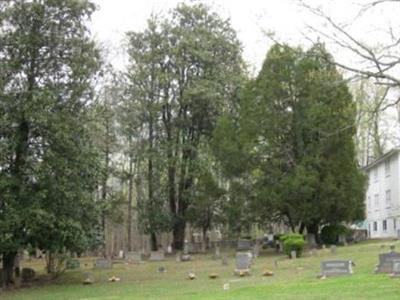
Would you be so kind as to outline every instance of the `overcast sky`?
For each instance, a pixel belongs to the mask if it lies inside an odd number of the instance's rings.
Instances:
[[[296,45],[309,45],[307,39],[316,37],[308,31],[306,25],[310,24],[319,28],[324,27],[322,20],[310,14],[307,10],[300,6],[298,0],[248,0],[244,1],[222,0],[206,0],[202,3],[207,3],[223,17],[231,19],[232,25],[237,32],[243,46],[245,58],[253,70],[258,70],[272,41],[266,37],[265,32],[275,31],[277,39]],[[92,32],[100,42],[110,50],[110,59],[115,66],[122,68],[124,63],[122,42],[126,31],[142,31],[146,25],[146,21],[152,12],[167,12],[182,1],[172,0],[148,0],[144,1],[130,0],[93,0],[100,8],[93,16],[91,26]],[[351,30],[356,36],[370,44],[384,43],[384,36],[378,31],[400,16],[400,9],[394,10],[384,5],[355,21],[353,20],[363,5],[372,1],[369,0],[306,0],[306,2],[314,7],[320,7],[336,20],[348,24],[352,23]],[[349,59],[343,51],[339,50],[332,45],[327,45],[333,53],[335,58],[345,60]]]

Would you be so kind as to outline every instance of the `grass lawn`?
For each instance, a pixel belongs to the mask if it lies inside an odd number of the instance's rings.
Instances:
[[[155,299],[170,300],[198,300],[202,299],[225,300],[252,300],[277,299],[281,300],[294,299],[336,299],[400,299],[400,279],[392,279],[386,274],[373,274],[374,269],[381,251],[388,251],[390,244],[395,244],[397,249],[400,249],[400,242],[385,241],[376,242],[372,241],[346,247],[338,247],[336,254],[331,254],[328,249],[318,250],[318,256],[312,257],[306,253],[305,257],[295,260],[290,260],[282,256],[277,256],[270,252],[263,253],[253,264],[251,276],[240,278],[233,275],[234,263],[233,252],[230,258],[228,266],[222,266],[220,261],[211,261],[211,255],[196,255],[194,261],[178,263],[172,257],[163,263],[153,262],[148,262],[138,265],[116,264],[112,270],[93,270],[96,282],[92,285],[86,286],[81,284],[85,267],[78,271],[68,271],[57,280],[45,285],[4,292],[0,296],[1,300],[23,300],[27,299],[48,300],[126,300],[137,299],[151,300]],[[324,279],[317,279],[321,259],[352,259],[355,263],[354,274],[350,276]],[[276,274],[272,277],[261,277],[263,269],[271,269]],[[113,274],[121,278],[121,282],[111,283],[106,280]],[[188,280],[186,275],[188,271],[196,272],[197,278],[192,281]],[[31,264],[36,270],[43,270],[43,265],[37,262]],[[220,277],[213,280],[208,278],[208,274],[217,272]],[[162,265],[167,269],[167,273],[158,273],[157,268]],[[274,269],[273,264],[274,259],[278,259],[278,267]],[[229,283],[229,290],[223,290],[224,283]],[[386,245],[385,250],[379,249],[382,244]],[[88,263],[89,270],[92,264]]]

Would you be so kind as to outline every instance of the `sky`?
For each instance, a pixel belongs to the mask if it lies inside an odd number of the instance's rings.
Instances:
[[[243,55],[249,65],[249,69],[254,73],[259,70],[268,49],[274,42],[266,36],[266,32],[274,32],[276,39],[295,45],[301,45],[306,47],[310,45],[309,39],[316,39],[317,35],[308,29],[306,25],[311,25],[317,28],[324,28],[326,24],[299,4],[299,0],[205,0],[201,2],[209,5],[224,18],[230,18],[233,27],[237,32],[239,39],[243,45]],[[147,20],[152,12],[159,13],[165,13],[183,1],[171,0],[148,0],[144,1],[130,0],[94,0],[99,8],[92,17],[91,29],[97,40],[109,50],[109,59],[118,69],[122,69],[126,63],[123,44],[126,31],[139,31],[145,28]],[[344,24],[351,24],[351,32],[361,40],[371,45],[382,43],[385,38],[380,29],[387,27],[388,22],[397,19],[400,14],[400,6],[398,10],[389,9],[384,5],[357,19],[357,15],[364,5],[371,2],[371,0],[303,0],[311,6],[320,8],[335,20]],[[352,59],[349,54],[333,45],[327,45],[329,49],[338,60],[348,61]]]
[[[337,62],[352,66],[360,67],[362,63],[361,59],[328,40],[314,30],[310,30],[309,25],[324,33],[334,34],[326,21],[314,15],[300,4],[301,0],[204,0],[200,1],[207,4],[223,18],[230,18],[232,26],[236,31],[243,48],[243,55],[251,75],[255,76],[259,70],[269,48],[274,42],[268,37],[266,33],[274,32],[274,39],[295,46],[306,48],[319,39],[326,43],[326,46]],[[124,45],[124,39],[126,31],[142,31],[146,26],[146,21],[152,13],[165,14],[183,0],[147,0],[143,1],[131,0],[92,0],[98,5],[98,9],[92,17],[91,30],[96,40],[106,48],[108,53],[108,60],[119,70],[123,70],[127,63],[127,58]],[[388,44],[389,34],[389,28],[393,28],[395,36],[400,37],[400,7],[399,3],[394,4],[390,1],[367,10],[360,15],[360,11],[374,0],[302,0],[306,4],[314,8],[319,8],[359,41],[371,47],[381,44]],[[386,111],[382,118],[382,126],[389,139],[389,148],[399,144],[400,140],[400,124],[399,120],[400,110],[393,108]],[[195,0],[184,0],[186,2],[200,2]],[[397,92],[393,97],[399,97]]]

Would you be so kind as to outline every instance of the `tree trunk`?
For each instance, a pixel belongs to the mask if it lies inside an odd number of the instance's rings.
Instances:
[[[185,233],[186,221],[182,220],[184,219],[180,219],[176,221],[173,227],[173,246],[175,250],[183,250],[184,245]]]
[[[152,251],[156,251],[158,250],[157,237],[155,233],[151,233],[150,237],[151,239],[151,249]]]
[[[316,223],[309,225],[306,226],[307,230],[307,233],[311,235],[311,234],[314,235],[316,243],[318,244],[320,243],[319,230],[319,225]]]
[[[14,284],[15,283],[14,276],[14,266],[15,258],[17,254],[17,252],[5,252],[7,253],[3,253],[3,259],[2,263],[3,269],[3,284],[6,288],[7,287]]]
[[[127,226],[128,226],[127,230],[128,238],[128,251],[132,251],[132,202],[133,182],[133,160],[132,155],[130,155],[129,160],[129,173],[128,192],[128,215]]]
[[[208,227],[207,226],[203,226],[202,231],[202,252],[205,252],[206,251],[208,247],[206,246],[208,245],[207,232]]]

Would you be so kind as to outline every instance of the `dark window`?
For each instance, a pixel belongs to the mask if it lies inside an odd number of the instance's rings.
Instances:
[[[387,229],[387,221],[385,220],[383,220],[383,230],[386,231]]]
[[[373,230],[376,231],[377,231],[377,222],[374,222],[373,225]]]

